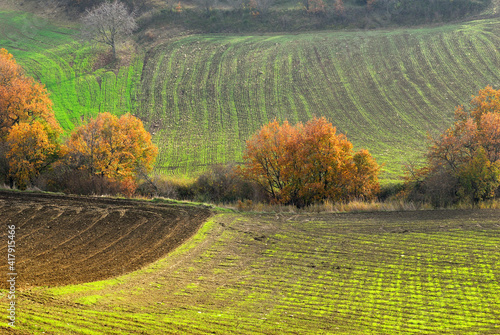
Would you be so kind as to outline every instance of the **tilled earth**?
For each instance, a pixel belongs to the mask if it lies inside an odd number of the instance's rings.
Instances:
[[[212,213],[207,207],[162,204],[145,201],[137,201],[88,197],[77,197],[0,191],[0,221],[2,228],[0,232],[0,240],[5,242],[0,245],[0,253],[7,256],[8,226],[15,225],[15,252],[11,252],[15,257],[14,269],[17,274],[16,287],[20,289],[36,286],[51,286],[89,282],[113,277],[136,270],[162,257],[191,237]],[[6,259],[0,266],[2,277],[12,272]],[[1,288],[7,288],[7,280],[1,280]]]

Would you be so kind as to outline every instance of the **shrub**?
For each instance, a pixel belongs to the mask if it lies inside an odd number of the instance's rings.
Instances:
[[[255,201],[262,201],[266,199],[265,192],[257,183],[244,179],[239,175],[235,166],[231,164],[222,165],[221,163],[213,166],[206,172],[199,176],[193,186],[193,192],[196,200],[201,201],[206,201],[218,203],[227,203],[247,199]]]

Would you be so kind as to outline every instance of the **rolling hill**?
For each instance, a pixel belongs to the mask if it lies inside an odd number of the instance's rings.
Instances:
[[[92,49],[75,41],[76,30],[55,26],[44,20],[20,12],[0,12],[0,45],[11,51],[28,72],[45,84],[51,92],[57,117],[65,129],[71,129],[84,119],[104,110],[119,114],[128,110],[140,117],[146,124],[160,150],[155,172],[192,175],[215,163],[241,161],[246,139],[263,124],[275,118],[292,122],[306,121],[313,116],[325,116],[359,148],[367,148],[385,167],[383,178],[386,182],[395,181],[402,173],[402,163],[422,161],[427,135],[438,133],[451,124],[455,106],[467,103],[472,95],[487,85],[500,88],[499,20],[494,18],[443,26],[406,29],[349,32],[337,31],[288,35],[272,34],[254,36],[240,35],[196,35],[172,39],[144,52],[129,52],[121,66],[104,62],[106,51]]]

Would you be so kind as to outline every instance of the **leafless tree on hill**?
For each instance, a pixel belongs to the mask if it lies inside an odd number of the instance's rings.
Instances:
[[[113,56],[116,59],[116,45],[119,40],[128,36],[137,28],[133,13],[129,13],[125,5],[122,3],[115,0],[114,2],[106,2],[97,7],[87,11],[82,20],[83,25],[82,30],[82,35],[86,40],[112,46]]]

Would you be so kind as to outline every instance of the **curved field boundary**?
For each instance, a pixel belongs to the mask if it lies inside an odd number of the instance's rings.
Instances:
[[[210,211],[203,207],[154,204],[150,202],[70,197],[48,195],[17,193],[0,191],[0,221],[5,229],[0,234],[0,240],[7,240],[7,225],[16,225],[16,269],[19,274],[19,288],[38,286],[53,286],[80,283],[106,279],[136,270],[164,256],[192,236],[210,215]],[[0,272],[7,273],[7,264],[0,264]],[[6,243],[0,247],[0,252],[7,252]]]

